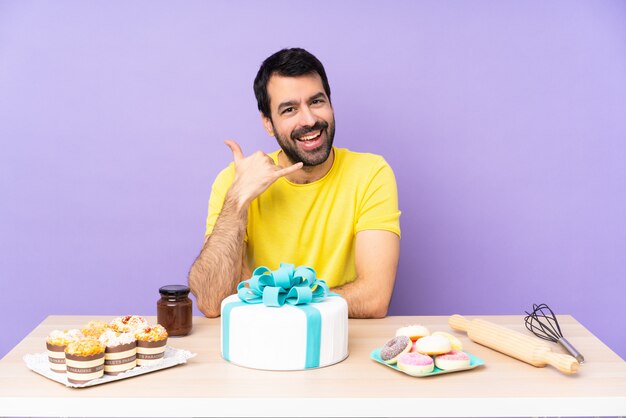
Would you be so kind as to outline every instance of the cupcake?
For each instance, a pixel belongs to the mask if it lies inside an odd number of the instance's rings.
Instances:
[[[144,318],[140,316],[130,315],[121,317],[116,318],[109,324],[114,331],[123,333],[128,332],[134,333],[136,330],[150,326]]]
[[[85,338],[68,344],[65,350],[65,356],[68,382],[78,384],[85,383],[103,376],[104,370],[105,345],[98,340],[91,338]]]
[[[57,373],[66,373],[65,352],[66,346],[70,343],[78,340],[84,337],[78,328],[65,331],[55,330],[50,333],[46,340],[46,344],[49,364],[51,370]]]
[[[116,375],[122,373],[135,367],[137,363],[136,360],[136,340],[132,333],[120,333],[109,329],[99,337],[99,341],[105,345],[104,370],[104,374]]]
[[[158,324],[153,327],[146,327],[138,330],[133,334],[137,340],[137,365],[142,366],[152,365],[158,363],[163,359],[167,340],[168,334],[164,327]]]
[[[109,324],[103,321],[90,321],[85,327],[81,329],[82,334],[87,337],[90,337],[98,339],[105,331],[111,328]]]

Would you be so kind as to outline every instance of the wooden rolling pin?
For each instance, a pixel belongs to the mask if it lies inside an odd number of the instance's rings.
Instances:
[[[468,320],[459,314],[450,316],[448,323],[452,329],[459,331],[466,331],[470,339],[480,344],[537,367],[543,367],[548,363],[564,373],[571,374],[578,370],[579,364],[575,358],[569,355],[554,353],[548,345],[534,338],[481,319]]]

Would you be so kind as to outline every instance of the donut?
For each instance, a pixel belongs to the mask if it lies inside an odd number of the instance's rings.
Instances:
[[[430,335],[437,336],[441,336],[446,338],[450,341],[451,347],[452,351],[453,350],[461,351],[463,348],[462,343],[454,336],[448,333],[440,331],[438,331],[433,333]]]
[[[417,340],[422,337],[430,335],[430,331],[425,327],[421,325],[410,325],[412,326],[407,326],[399,328],[396,332],[396,336],[404,335],[409,337],[413,342]]]
[[[397,367],[401,370],[408,374],[413,376],[432,372],[434,369],[434,364],[433,359],[429,356],[417,353],[406,353],[399,356],[397,363]]]
[[[440,336],[427,336],[421,338],[414,343],[413,351],[419,353],[428,355],[432,355],[443,354],[451,351],[451,346],[450,342],[447,338]]]
[[[448,353],[435,356],[435,364],[439,369],[444,370],[453,370],[465,368],[469,367],[470,363],[470,357],[463,351],[454,350]]]
[[[400,355],[406,353],[410,350],[412,346],[411,341],[408,336],[400,336],[390,339],[381,350],[380,355],[383,361],[388,364],[395,364],[397,360]]]

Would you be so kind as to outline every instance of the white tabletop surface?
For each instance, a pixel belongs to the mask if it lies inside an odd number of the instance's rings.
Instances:
[[[198,353],[185,364],[143,375],[88,388],[72,389],[28,370],[23,359],[24,354],[45,352],[45,337],[54,329],[80,328],[90,320],[109,320],[111,316],[49,316],[0,361],[0,416],[240,416],[381,416],[385,417],[524,416],[626,416],[626,363],[571,316],[558,316],[567,339],[586,357],[577,374],[565,375],[550,366],[537,368],[475,343],[464,334],[450,330],[445,316],[401,316],[375,320],[350,320],[349,357],[337,365],[313,370],[289,372],[260,371],[234,366],[220,357],[220,320],[195,317],[192,334],[186,337],[168,339],[168,345]],[[370,351],[380,347],[394,335],[396,328],[410,324],[423,324],[433,331],[445,331],[456,335],[464,345],[465,350],[484,360],[486,364],[472,370],[416,379],[370,360]],[[527,334],[521,316],[467,316],[468,319],[481,318]],[[553,345],[553,351],[564,352],[558,346]]]

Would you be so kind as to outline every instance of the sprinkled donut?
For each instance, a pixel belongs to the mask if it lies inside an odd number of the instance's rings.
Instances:
[[[380,354],[383,361],[388,364],[395,364],[397,360],[400,355],[408,352],[412,348],[412,343],[409,337],[405,336],[397,336],[388,341],[385,345],[381,350]]]

